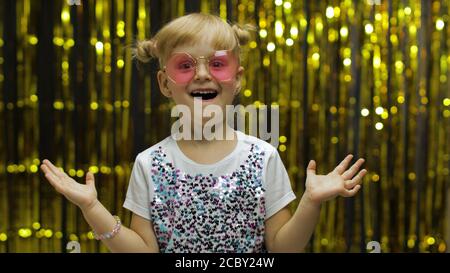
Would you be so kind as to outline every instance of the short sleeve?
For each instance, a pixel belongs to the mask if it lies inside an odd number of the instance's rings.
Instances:
[[[267,160],[266,167],[264,173],[263,182],[265,186],[265,202],[266,214],[265,219],[267,219],[283,208],[296,198],[296,197],[292,189],[289,177],[285,167],[279,155],[277,150],[274,149],[271,153]]]
[[[125,201],[123,207],[128,209],[134,213],[146,219],[150,220],[150,207],[149,209],[150,200],[149,185],[150,181],[147,180],[144,172],[145,168],[142,161],[138,155],[134,164],[133,167],[127,192]]]

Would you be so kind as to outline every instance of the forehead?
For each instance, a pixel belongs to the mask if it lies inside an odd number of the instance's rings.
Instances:
[[[171,53],[180,52],[185,52],[193,56],[210,56],[214,54],[217,50],[227,50],[227,48],[222,48],[219,46],[214,45],[214,42],[209,39],[204,39],[204,40],[193,43],[189,43],[177,46],[171,52]]]

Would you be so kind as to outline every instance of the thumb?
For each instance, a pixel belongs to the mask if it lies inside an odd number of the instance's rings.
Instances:
[[[93,186],[95,189],[95,181],[94,176],[89,170],[88,173],[86,175],[86,185],[91,186]]]
[[[316,162],[314,160],[310,160],[310,161],[307,167],[307,175],[315,175],[316,173]]]

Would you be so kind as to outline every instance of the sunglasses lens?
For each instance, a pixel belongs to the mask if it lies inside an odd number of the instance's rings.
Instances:
[[[196,72],[196,68],[195,61],[188,55],[184,53],[174,53],[168,61],[166,66],[166,70],[168,75],[171,79],[177,83],[181,84],[188,83],[194,76]]]
[[[219,81],[228,81],[232,79],[236,72],[237,68],[237,59],[231,51],[217,51],[209,60],[209,71],[212,76]]]

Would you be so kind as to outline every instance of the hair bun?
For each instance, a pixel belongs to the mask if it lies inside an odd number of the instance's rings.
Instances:
[[[156,41],[152,40],[145,40],[143,41],[137,41],[137,42],[132,51],[133,55],[133,58],[138,60],[139,62],[146,63],[150,61],[153,58],[157,57],[157,52]]]
[[[251,38],[250,31],[255,31],[256,29],[255,27],[249,24],[244,25],[246,26],[241,26],[237,24],[233,24],[232,28],[241,46],[245,45],[249,42]]]

